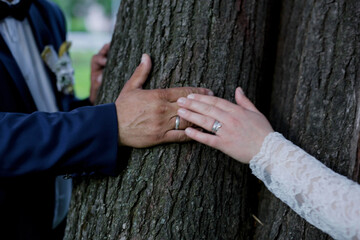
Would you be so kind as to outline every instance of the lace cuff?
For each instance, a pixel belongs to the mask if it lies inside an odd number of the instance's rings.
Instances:
[[[336,239],[360,239],[360,185],[336,173],[295,145],[286,139],[279,133],[271,133],[265,138],[260,151],[250,162],[250,167],[254,175],[264,182],[267,188],[276,196],[292,208],[297,213],[307,221]]]

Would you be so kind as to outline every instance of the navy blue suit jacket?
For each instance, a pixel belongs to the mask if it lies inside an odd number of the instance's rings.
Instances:
[[[85,107],[75,108],[84,105],[88,101],[78,101],[72,96],[63,95],[57,91],[55,76],[47,69],[60,112],[51,114],[38,112],[28,88],[18,66],[4,40],[0,34],[0,238],[9,239],[50,239],[51,229],[54,207],[54,181],[56,175],[69,173],[96,172],[109,175],[114,174],[116,167],[118,132],[115,104],[110,104],[93,107]],[[45,0],[34,0],[27,18],[30,22],[37,45],[40,53],[46,45],[53,45],[57,50],[66,37],[66,29],[64,17],[60,9],[55,5]]]

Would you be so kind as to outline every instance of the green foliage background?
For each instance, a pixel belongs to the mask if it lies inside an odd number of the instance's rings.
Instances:
[[[89,51],[73,51],[75,52],[71,52],[72,59],[74,70],[75,68],[75,92],[76,96],[80,99],[83,99],[89,97],[90,87],[90,62],[91,58],[95,52]]]
[[[87,9],[91,4],[96,3],[100,4],[104,9],[107,16],[111,16],[113,14],[113,10],[112,5],[113,7],[113,1],[111,0],[50,0],[52,1],[59,5],[60,7],[63,11],[66,17],[69,31],[86,31],[85,25],[84,22],[84,18]]]
[[[113,13],[112,5],[113,7],[113,0],[50,0],[59,5],[63,12],[66,18],[67,22],[67,30],[70,32],[87,32],[84,19],[86,15],[86,11],[91,4],[96,3],[102,5],[104,9],[107,16],[111,16]],[[77,97],[81,99],[89,97],[90,85],[90,65],[91,57],[100,49],[86,50],[78,50],[71,48],[70,51],[72,59],[73,66],[75,70],[75,93]]]

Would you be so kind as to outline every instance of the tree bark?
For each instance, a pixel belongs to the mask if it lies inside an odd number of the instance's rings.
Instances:
[[[317,1],[313,0],[298,1],[294,0],[282,1],[280,29],[275,68],[271,110],[271,121],[274,127],[278,131],[335,171],[357,181],[359,180],[359,159],[357,155],[359,132],[359,66],[360,2],[356,0]],[[306,222],[264,188],[259,196],[259,217],[264,224],[256,229],[255,239],[329,239],[330,237]]]
[[[252,235],[254,221],[252,215],[256,209],[256,188],[252,187],[248,166],[240,164],[219,152],[196,143],[172,144],[146,149],[133,149],[128,159],[120,152],[119,162],[127,162],[126,167],[118,177],[84,179],[76,184],[69,213],[65,239],[247,239]],[[216,95],[233,101],[235,88],[242,85],[250,99],[265,107],[268,99],[264,96],[261,103],[255,96],[266,95],[265,86],[271,85],[271,78],[264,78],[271,70],[266,63],[269,58],[266,50],[272,38],[269,24],[271,1],[262,0],[250,1],[189,0],[184,1],[156,0],[122,0],[113,37],[108,64],[104,76],[104,83],[100,93],[100,103],[113,102],[126,81],[131,75],[140,60],[141,54],[145,52],[150,54],[153,60],[153,71],[145,86],[149,89],[185,86],[206,87],[212,89]]]
[[[151,89],[184,86],[209,87],[216,95],[233,101],[235,86],[242,86],[247,94],[263,112],[269,113],[271,123],[275,129],[339,173],[359,181],[360,152],[358,148],[359,136],[359,71],[360,2],[356,0],[299,1],[293,0],[231,0],[227,1],[207,0],[172,1],[168,0],[122,0],[99,101],[101,103],[113,102],[139,62],[142,52],[148,52],[153,58],[153,71],[144,88]],[[133,149],[128,159],[121,151],[119,161],[127,164],[118,177],[81,179],[75,186],[67,226],[65,239],[327,239],[331,238],[302,219],[255,180],[251,176],[248,166],[240,164],[216,151],[196,143],[181,144],[170,144],[147,149]],[[253,215],[257,215],[263,225],[254,220]]]

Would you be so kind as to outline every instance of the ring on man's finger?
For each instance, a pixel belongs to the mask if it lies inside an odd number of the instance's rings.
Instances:
[[[222,127],[222,125],[219,121],[215,120],[214,124],[213,124],[211,132],[214,134],[216,134],[218,130]]]
[[[180,125],[180,116],[176,116],[175,125],[175,130],[178,130]]]

